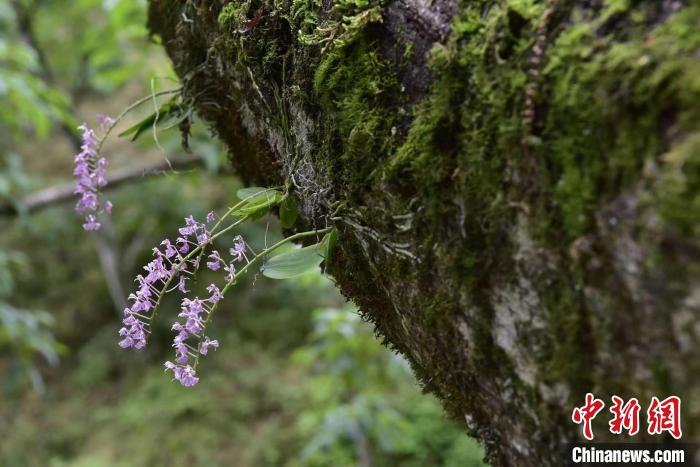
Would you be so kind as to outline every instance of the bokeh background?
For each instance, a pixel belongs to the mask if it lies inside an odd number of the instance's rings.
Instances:
[[[117,347],[120,314],[139,268],[149,260],[151,248],[172,235],[189,213],[201,219],[211,209],[220,211],[231,204],[241,183],[230,170],[223,150],[200,122],[194,124],[190,155],[182,149],[178,130],[164,130],[135,142],[114,138],[105,145],[111,171],[160,166],[166,161],[188,161],[185,168],[163,171],[159,177],[137,177],[108,193],[115,206],[112,220],[98,233],[84,233],[72,200],[28,211],[26,201],[34,194],[70,185],[79,122],[94,124],[96,113],[116,115],[130,103],[153,92],[178,86],[161,47],[147,37],[144,0],[0,0],[0,465],[5,466],[303,466],[479,466],[484,453],[458,423],[446,419],[436,399],[422,393],[405,361],[382,345],[352,305],[339,296],[331,281],[317,272],[289,281],[275,281],[252,275],[226,298],[211,334],[222,344],[200,367],[201,383],[184,389],[163,372],[163,361],[172,358],[170,325],[179,310],[175,299],[165,303],[152,344],[145,352],[126,352]],[[240,232],[255,246],[281,238],[276,218],[268,216]],[[199,286],[210,282],[204,273]],[[140,116],[153,110],[146,104]]]

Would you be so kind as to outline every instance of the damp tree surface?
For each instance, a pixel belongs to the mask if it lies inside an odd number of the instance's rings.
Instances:
[[[437,395],[450,415],[464,421],[468,433],[481,440],[493,465],[557,465],[562,442],[580,439],[580,428],[571,423],[571,411],[591,391],[603,399],[679,395],[683,401],[684,441],[700,437],[700,354],[698,321],[700,310],[700,5],[693,1],[554,1],[357,0],[201,1],[150,0],[149,28],[165,47],[182,82],[184,99],[229,147],[231,161],[246,182],[261,186],[287,186],[299,201],[298,231],[334,226],[339,238],[329,271],[344,294],[356,302],[389,346],[407,356],[425,389]],[[596,440],[614,439],[603,420],[595,420]]]

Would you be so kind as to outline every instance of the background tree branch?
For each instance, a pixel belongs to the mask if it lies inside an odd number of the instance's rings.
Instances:
[[[107,184],[101,191],[110,191],[127,184],[139,183],[152,177],[173,174],[179,171],[205,166],[203,160],[194,154],[189,156],[155,163],[132,166],[112,171],[107,178]],[[13,203],[7,202],[0,204],[0,216],[12,216],[22,214],[31,214],[50,207],[75,200],[76,196],[74,193],[75,183],[66,183],[60,185],[49,187],[28,195]]]

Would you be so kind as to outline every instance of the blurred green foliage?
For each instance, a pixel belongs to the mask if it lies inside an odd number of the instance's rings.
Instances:
[[[444,419],[439,404],[431,397],[421,394],[404,361],[377,343],[368,324],[361,321],[353,309],[330,307],[308,313],[310,302],[338,303],[330,282],[313,273],[294,281],[245,284],[214,330],[223,346],[207,358],[201,369],[202,380],[193,391],[174,383],[163,373],[161,362],[170,350],[165,345],[150,354],[126,354],[114,346],[114,327],[108,326],[82,345],[72,369],[50,385],[49,398],[24,397],[14,408],[0,411],[8,429],[0,438],[0,449],[9,465],[69,465],[188,466],[193,465],[282,466],[425,465],[478,466],[483,452],[461,429]]]
[[[179,309],[176,299],[166,300],[148,351],[127,353],[116,346],[120,313],[106,285],[109,272],[97,261],[104,242],[116,259],[117,280],[130,293],[131,279],[150,258],[150,249],[175,232],[188,213],[201,219],[211,208],[222,212],[241,185],[235,178],[219,174],[223,151],[200,125],[193,137],[192,150],[205,159],[207,169],[173,174],[127,186],[108,195],[115,205],[113,220],[101,241],[85,233],[69,205],[11,219],[0,217],[0,461],[1,466],[310,466],[481,465],[482,450],[456,424],[445,419],[438,402],[420,392],[405,362],[381,346],[353,308],[346,305],[328,280],[315,271],[288,281],[270,281],[260,274],[248,276],[225,300],[211,331],[222,344],[200,366],[201,383],[190,390],[170,381],[161,364],[172,355],[170,326]],[[173,76],[159,47],[150,47],[146,36],[144,0],[15,0],[0,2],[0,202],[17,200],[32,190],[70,179],[75,124],[100,112],[115,114],[136,98],[149,93],[153,76]],[[137,148],[117,141],[110,156],[114,165],[135,163],[135,159],[158,160],[180,153],[178,133],[159,134],[159,149],[142,140]],[[256,249],[280,239],[278,221],[268,216],[240,231]],[[196,295],[214,276],[205,271],[192,291]],[[227,249],[230,238],[217,246]]]
[[[105,1],[95,0],[62,1],[46,0],[11,0],[0,3],[0,203],[16,204],[20,196],[40,183],[26,173],[20,151],[28,142],[46,139],[59,127],[72,134],[77,124],[76,106],[89,94],[113,92],[134,76],[146,57],[143,47],[145,33],[145,1]],[[9,259],[21,257],[9,252],[0,251],[0,351],[13,353],[14,358],[7,371],[4,388],[15,387],[24,375],[29,377],[37,389],[41,387],[39,372],[31,359],[34,354],[42,355],[49,363],[55,363],[60,348],[49,332],[52,321],[46,313],[17,307],[12,304],[13,282]]]
[[[144,65],[155,49],[146,48],[145,1],[121,0],[104,2],[100,0],[59,1],[53,0],[12,0],[0,2],[0,204],[17,204],[19,197],[40,185],[39,177],[28,175],[25,170],[26,158],[19,153],[31,151],[27,144],[49,138],[60,128],[69,139],[74,138],[80,104],[92,96],[106,96],[123,87],[128,80],[144,79]],[[31,311],[12,305],[11,290],[0,291],[0,351],[10,351],[17,357],[11,366],[11,374],[24,374],[32,379],[36,388],[40,387],[39,372],[30,359],[33,351],[54,363],[58,348],[48,330],[52,322],[43,312]],[[13,284],[9,262],[0,260],[0,276],[5,284]],[[9,253],[0,253],[4,259],[10,257]],[[13,385],[20,379],[12,377]]]
[[[11,2],[1,2],[0,7],[0,62],[2,66],[0,77],[0,121],[3,127],[3,133],[9,133],[16,138],[32,133],[39,137],[46,137],[51,130],[54,119],[69,119],[73,118],[68,111],[69,105],[68,96],[59,89],[48,84],[40,60],[40,56],[25,36],[16,10]]]
[[[59,354],[65,350],[63,346],[56,341],[50,331],[50,327],[53,323],[53,318],[49,313],[42,311],[30,311],[16,308],[7,302],[15,288],[15,282],[10,270],[11,265],[23,266],[25,257],[19,254],[0,251],[0,350],[8,350],[13,358],[7,362],[8,367],[3,376],[2,383],[2,391],[7,393],[20,386],[24,376],[28,377],[34,389],[41,392],[44,388],[43,380],[37,367],[32,364],[32,358],[37,354],[42,356],[49,364],[57,364]]]
[[[407,362],[401,357],[380,346],[371,330],[371,326],[363,322],[353,307],[317,309],[313,314],[314,328],[309,343],[295,352],[294,361],[313,373],[305,382],[308,398],[308,406],[299,419],[299,427],[309,440],[302,452],[302,459],[310,465],[393,465],[416,466],[434,465],[477,466],[483,454],[477,444],[463,435],[458,428],[447,429],[437,415],[440,411],[434,399],[419,394]]]

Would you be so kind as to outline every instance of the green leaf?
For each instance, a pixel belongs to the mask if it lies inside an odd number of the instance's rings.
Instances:
[[[158,110],[158,112],[154,112],[134,125],[120,133],[119,137],[127,136],[133,134],[132,141],[134,141],[146,131],[152,128],[154,124],[161,127],[168,123],[168,128],[178,124],[187,117],[187,112],[183,112],[182,108],[176,101],[177,97],[173,97],[164,103]]]
[[[263,215],[272,207],[278,204],[282,201],[283,197],[281,193],[275,190],[267,190],[266,192],[262,192],[258,195],[250,199],[240,208],[232,213],[236,216],[243,217],[249,217],[253,219],[257,219]]]
[[[280,220],[282,228],[288,228],[292,227],[295,223],[298,216],[298,201],[295,195],[289,193],[283,200],[280,206]]]
[[[259,197],[257,195],[263,195],[269,192],[273,192],[277,190],[261,187],[248,187],[240,189],[236,193],[239,199],[244,200],[248,200]]]
[[[132,141],[136,139],[146,128],[151,127],[156,117],[156,113],[154,112],[147,117],[141,120],[132,126],[117,135],[120,137],[129,136],[127,135],[134,134]]]
[[[261,269],[262,273],[267,277],[274,279],[285,279],[294,277],[305,273],[319,266],[323,259],[323,248],[321,242],[310,246],[298,249],[269,258],[263,265]]]
[[[337,231],[335,228],[325,235],[320,243],[323,248],[323,255],[326,262],[325,268],[331,259],[333,251],[337,242]]]

